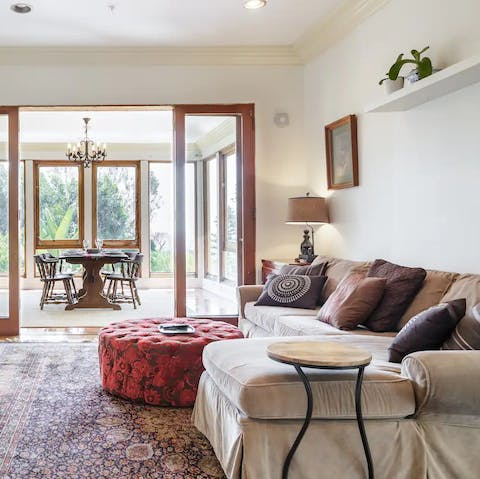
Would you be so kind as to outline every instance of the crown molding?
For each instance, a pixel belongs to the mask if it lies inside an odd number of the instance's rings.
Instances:
[[[68,65],[156,66],[167,65],[185,66],[190,65],[222,66],[229,65],[273,66],[302,65],[308,62],[344,37],[360,24],[387,4],[391,0],[345,0],[341,5],[304,35],[293,45],[277,46],[256,46],[242,47],[238,46],[220,47],[21,47],[0,47],[0,65],[41,65],[45,66]]]
[[[294,44],[294,50],[301,59],[304,64],[308,62],[326,50],[332,45],[346,36],[359,25],[386,5],[391,0],[345,0],[342,4],[329,15],[318,23]]]
[[[131,66],[174,65],[299,65],[303,63],[292,46],[254,46],[250,47],[88,47],[0,47],[0,65],[124,65]]]

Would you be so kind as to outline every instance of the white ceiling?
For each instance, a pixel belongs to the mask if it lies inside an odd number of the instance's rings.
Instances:
[[[84,135],[84,128],[83,117],[90,117],[89,130],[89,137],[95,141],[110,143],[170,143],[173,137],[172,118],[172,112],[168,110],[163,111],[22,111],[20,115],[20,143],[71,143],[79,141]],[[226,117],[212,116],[187,116],[187,143],[194,143],[199,138],[213,129],[226,120]]]
[[[343,0],[269,0],[266,7],[256,10],[248,10],[243,7],[244,0],[26,0],[34,8],[30,14],[18,14],[11,11],[10,6],[15,0],[0,0],[0,46],[139,46],[166,47],[291,45],[316,23],[322,20],[335,8],[341,4]],[[107,6],[111,4],[116,5],[113,14]]]

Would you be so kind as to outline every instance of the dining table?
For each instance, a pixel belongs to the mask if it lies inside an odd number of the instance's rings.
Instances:
[[[115,252],[102,251],[93,253],[85,252],[65,252],[59,258],[71,264],[78,264],[82,265],[84,269],[83,276],[83,286],[78,292],[78,301],[65,307],[65,310],[71,310],[81,308],[110,308],[114,310],[121,310],[120,304],[111,302],[103,293],[104,287],[104,282],[101,275],[102,268],[107,264],[113,264],[128,260],[130,256],[121,252]]]

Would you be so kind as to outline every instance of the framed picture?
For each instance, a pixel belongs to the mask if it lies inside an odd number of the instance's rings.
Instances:
[[[358,174],[357,124],[355,115],[349,115],[325,126],[326,148],[327,173],[328,189],[340,189],[353,187],[359,185]]]

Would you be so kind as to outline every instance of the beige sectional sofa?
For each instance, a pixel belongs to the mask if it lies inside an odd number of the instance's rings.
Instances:
[[[248,339],[212,343],[205,348],[203,359],[206,370],[202,377],[193,415],[194,424],[209,439],[229,479],[280,479],[284,459],[301,426],[305,414],[306,400],[304,388],[293,367],[269,360],[265,352],[267,345],[280,339],[337,341],[368,349],[373,355],[372,364],[366,369],[362,397],[365,421],[377,479],[466,479],[480,477],[480,351],[430,351],[411,354],[400,364],[387,362],[387,349],[396,333],[376,333],[360,328],[352,332],[338,330],[315,319],[316,311],[253,305],[261,291],[262,286],[243,286],[239,288],[240,317],[239,324]],[[306,369],[314,394],[313,420],[292,462],[289,477],[293,479],[328,478],[334,477],[353,479],[366,477],[366,463],[355,418],[354,395],[355,371],[333,371]],[[422,288],[401,320],[402,325],[417,313],[439,302],[460,298],[467,298],[467,314],[480,300],[480,275],[463,275],[429,270]],[[321,257],[316,261],[329,260],[328,281],[323,292],[328,297],[342,278],[354,270],[368,268],[368,263]]]

